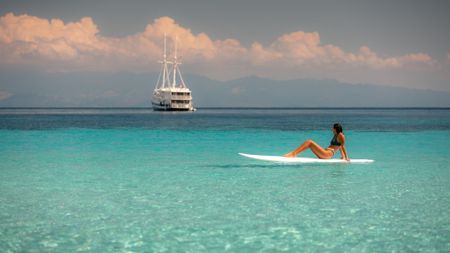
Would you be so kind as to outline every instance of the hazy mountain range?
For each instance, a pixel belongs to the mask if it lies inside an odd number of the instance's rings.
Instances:
[[[201,76],[188,74],[183,77],[193,93],[194,101],[194,106],[199,107],[450,107],[450,92],[412,89],[369,84],[351,84],[330,80],[313,80],[303,79],[283,81],[260,78],[253,76],[225,82],[214,80]],[[36,71],[25,75],[18,71],[9,71],[5,69],[0,71],[0,107],[150,107],[150,97],[157,79],[158,73],[86,73],[44,73]]]

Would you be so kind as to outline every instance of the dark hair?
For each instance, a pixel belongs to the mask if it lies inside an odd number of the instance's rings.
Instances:
[[[342,126],[338,123],[335,123],[333,126],[333,127],[336,131],[337,134],[341,133],[342,132],[343,132]]]

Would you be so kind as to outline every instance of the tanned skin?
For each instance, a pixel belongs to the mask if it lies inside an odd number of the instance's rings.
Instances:
[[[284,155],[284,157],[295,157],[302,152],[308,149],[309,148],[318,158],[323,159],[331,159],[335,153],[339,150],[341,154],[341,159],[349,161],[348,155],[345,146],[345,137],[343,133],[342,132],[338,134],[334,128],[332,128],[333,134],[337,135],[337,139],[341,145],[341,146],[330,145],[325,149],[312,140],[307,140],[302,144],[294,150]]]

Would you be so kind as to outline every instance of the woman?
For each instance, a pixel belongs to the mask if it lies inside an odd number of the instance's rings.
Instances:
[[[310,139],[306,141],[295,150],[284,155],[286,157],[296,157],[300,153],[309,148],[310,148],[317,157],[321,159],[328,159],[332,158],[338,149],[340,151],[342,159],[349,160],[344,144],[345,144],[345,137],[343,133],[342,126],[338,123],[334,124],[332,129],[334,136],[331,141],[329,146],[325,149]]]

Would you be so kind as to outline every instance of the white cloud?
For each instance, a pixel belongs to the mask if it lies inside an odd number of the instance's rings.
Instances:
[[[329,65],[338,65],[345,64],[353,66],[365,66],[376,69],[383,68],[395,68],[402,67],[408,64],[416,63],[425,64],[430,64],[433,62],[430,56],[424,53],[412,54],[396,57],[380,57],[376,53],[366,46],[362,46],[357,54],[345,52],[337,46],[329,44],[325,45],[321,44],[318,32],[308,33],[300,31],[281,36],[267,48],[263,48],[260,44],[256,44],[257,54],[262,55],[270,55],[272,60],[277,59],[288,64],[294,64],[299,66],[309,64],[320,66]]]
[[[42,66],[48,70],[65,71],[83,70],[102,71],[159,71],[157,60],[161,58],[164,32],[168,35],[172,42],[176,35],[180,41],[179,48],[182,59],[189,71],[194,72],[214,78],[229,79],[247,75],[259,75],[269,77],[282,77],[289,78],[308,77],[329,78],[351,80],[354,72],[369,71],[406,70],[410,68],[431,68],[435,62],[427,53],[412,53],[401,56],[381,56],[365,45],[354,53],[345,51],[338,46],[321,42],[319,33],[298,31],[282,35],[269,45],[265,46],[259,42],[255,42],[247,49],[237,39],[214,40],[204,33],[195,34],[189,29],[182,26],[169,17],[162,17],[147,25],[143,32],[120,38],[100,36],[97,26],[90,17],[85,17],[77,22],[66,23],[58,18],[49,20],[33,16],[8,13],[0,18],[0,64],[33,64]]]
[[[46,20],[33,16],[8,14],[0,18],[0,51],[3,62],[22,63],[47,63],[53,67],[57,66],[63,70],[83,68],[107,70],[128,70],[132,69],[145,70],[150,66],[156,68],[156,62],[162,54],[164,32],[169,36],[169,42],[174,40],[176,35],[179,40],[179,50],[186,62],[198,62],[207,63],[213,61],[218,63],[232,61],[247,53],[247,49],[243,48],[237,40],[230,39],[213,41],[204,33],[194,34],[188,29],[181,26],[169,17],[162,17],[149,24],[143,32],[122,38],[103,37],[99,35],[97,27],[91,18],[86,17],[77,22],[65,24],[61,19]],[[169,43],[170,51],[173,46]],[[59,64],[50,64],[55,62]]]
[[[16,60],[24,60],[28,57],[38,57],[46,59],[70,60],[80,56],[80,55],[89,53],[93,54],[107,46],[97,35],[98,31],[96,26],[91,18],[87,17],[83,18],[78,22],[64,24],[64,22],[58,19],[47,20],[32,16],[24,15],[16,16],[13,14],[9,13],[0,18],[0,43],[9,47],[13,50],[9,56]]]

